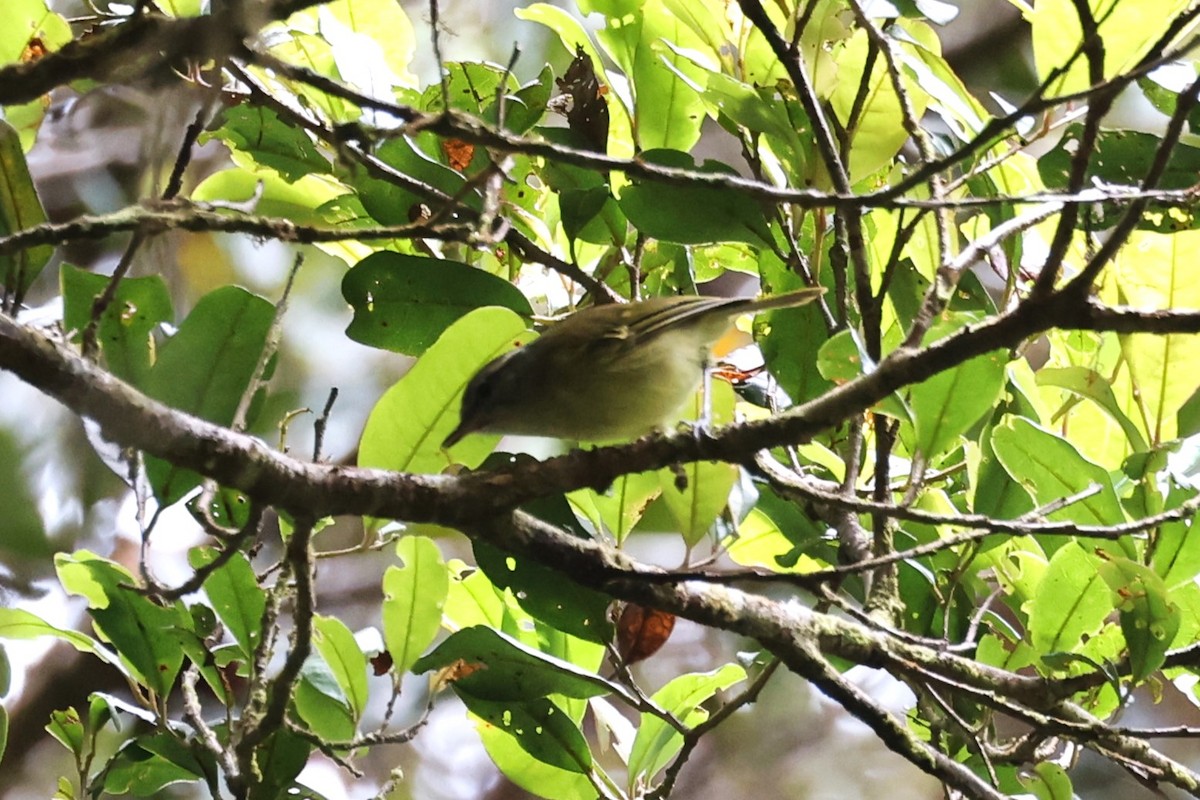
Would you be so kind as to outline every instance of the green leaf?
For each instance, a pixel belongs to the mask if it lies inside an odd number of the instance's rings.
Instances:
[[[549,65],[546,65],[538,76],[509,96],[506,103],[504,122],[504,127],[515,133],[526,133],[544,116],[553,87],[553,73]]]
[[[281,728],[271,735],[267,742],[256,751],[257,758],[256,765],[261,771],[262,781],[258,788],[258,793],[250,793],[250,800],[274,800],[284,797],[304,800],[312,794],[301,794],[294,786],[293,782],[306,765],[314,747],[298,735]],[[303,787],[304,792],[311,793],[309,789]]]
[[[383,637],[397,675],[407,672],[437,635],[441,623],[442,613],[449,591],[449,575],[436,543],[431,539],[420,536],[406,536],[397,543],[397,553],[404,566],[389,566],[382,581],[384,600],[382,608]]]
[[[7,745],[9,727],[9,719],[7,709],[2,705],[0,705],[0,764],[3,764],[3,758]]]
[[[664,148],[687,151],[696,143],[704,116],[704,105],[696,88],[707,74],[690,60],[678,54],[675,49],[701,49],[705,44],[690,28],[668,12],[661,0],[636,3],[636,13],[627,13],[629,4],[620,0],[591,0],[580,4],[581,12],[598,11],[606,15],[608,25],[597,33],[598,39],[629,79],[634,99],[634,134],[639,148],[649,150]]]
[[[1024,16],[1031,25],[1033,46],[1039,81],[1046,79],[1053,70],[1064,67],[1070,61],[1070,70],[1048,87],[1055,95],[1088,89],[1093,82],[1089,75],[1090,59],[1076,57],[1082,36],[1077,8],[1073,0],[1038,0]],[[1106,80],[1137,63],[1162,35],[1164,20],[1171,19],[1190,4],[1190,0],[1160,0],[1155,5],[1153,14],[1147,14],[1147,7],[1140,3],[1099,3],[1092,0],[1090,4],[1100,27],[1095,35],[1103,41],[1104,49],[1102,80]]]
[[[482,571],[465,565],[458,565],[457,569],[451,566],[451,580],[444,613],[449,629],[460,629],[478,625],[501,628],[506,612],[506,599],[501,591],[496,588]],[[510,601],[515,605],[515,599]]]
[[[475,668],[455,682],[455,690],[483,699],[506,701],[530,701],[555,693],[575,698],[586,698],[613,692],[616,687],[598,676],[580,669],[572,664],[533,649],[492,628],[481,626],[473,626],[455,632],[432,652],[418,660],[413,669],[417,674],[445,667],[460,661],[469,669]]]
[[[411,21],[402,4],[387,0],[338,0],[323,5],[319,12],[314,9],[309,10],[320,22],[322,36],[341,49],[362,54],[366,58],[380,58],[401,85],[412,85],[416,79],[408,72],[416,51],[416,37]],[[339,61],[341,77],[365,88],[383,88],[373,85],[380,79],[376,73],[360,80],[359,74],[376,66],[370,59],[353,70],[344,67],[346,55]],[[333,28],[332,22],[340,23],[343,29]],[[355,34],[347,39],[347,33]]]
[[[538,760],[525,749],[519,741],[506,730],[478,718],[477,728],[482,742],[489,756],[508,779],[528,792],[538,796],[558,800],[596,800],[597,792],[591,775],[583,775],[574,770],[564,770]]]
[[[730,189],[695,185],[674,185],[663,182],[635,181],[621,190],[618,202],[621,209],[635,227],[645,235],[661,240],[683,244],[699,244],[729,241],[738,241],[757,246],[771,245],[773,237],[764,217],[764,211],[756,199]],[[657,150],[640,153],[641,160],[654,164],[697,171],[714,175],[733,175],[729,167],[714,161],[707,161],[698,167],[688,154],[671,150]]]
[[[411,355],[421,355],[452,324],[474,309],[483,306],[505,307],[528,319],[534,313],[523,293],[507,281],[461,262],[407,255],[381,250],[369,256],[348,272],[343,280],[341,293],[356,312],[346,332],[349,337],[361,343]]]
[[[1121,627],[1129,650],[1131,677],[1135,683],[1143,681],[1160,668],[1181,624],[1180,610],[1168,600],[1166,584],[1152,569],[1128,559],[1099,550],[1099,571],[1111,590],[1116,594]]]
[[[331,741],[345,741],[353,738],[357,730],[356,715],[327,662],[315,654],[305,661],[293,695],[296,712],[314,734]]]
[[[977,474],[974,511],[997,519],[1017,519],[1035,508],[1034,501],[1020,483],[1012,480],[996,457],[992,444],[992,431],[989,427],[983,431],[980,438],[981,456]],[[1000,539],[985,539],[982,546],[986,548],[999,543]]]
[[[1161,144],[1161,136],[1133,131],[1101,131],[1094,145],[1084,185],[1139,188],[1147,169]],[[1048,190],[1058,190],[1067,188],[1073,155],[1080,145],[1084,126],[1076,124],[1069,127],[1054,149],[1037,160],[1039,173]],[[1173,203],[1163,204],[1150,200],[1138,224],[1139,229],[1170,233],[1200,227],[1200,218],[1188,207]],[[1161,189],[1183,189],[1194,185],[1196,172],[1200,171],[1200,149],[1180,143],[1172,151],[1165,170],[1157,185]],[[1081,215],[1081,224],[1088,230],[1102,230],[1112,226],[1125,211],[1125,204],[1118,202],[1099,202],[1088,206],[1088,212]]]
[[[603,643],[611,641],[612,629],[607,613],[611,600],[607,595],[581,587],[559,571],[543,565],[529,558],[509,555],[480,540],[473,540],[473,548],[476,562],[496,588],[511,590],[519,605],[531,615],[564,633],[590,641]]]
[[[1152,446],[1176,439],[1175,425],[1178,413],[1196,391],[1200,380],[1194,367],[1200,358],[1200,338],[1186,334],[1129,333],[1119,337],[1121,355],[1128,366],[1130,385],[1126,413],[1141,419]],[[1200,308],[1200,286],[1190,279],[1200,255],[1200,230],[1188,230],[1168,236],[1135,231],[1125,246],[1138,257],[1121,258],[1112,269],[1112,280],[1117,290],[1117,303],[1139,308]]]
[[[1200,515],[1192,517],[1190,523],[1180,520],[1168,522],[1160,526],[1150,565],[1170,589],[1193,581],[1200,572]],[[1181,501],[1173,497],[1166,510],[1177,508]]]
[[[570,240],[577,239],[588,223],[597,217],[611,197],[610,189],[606,184],[578,189],[565,189],[559,193],[559,207],[563,231]]]
[[[366,707],[368,693],[367,678],[367,660],[354,635],[345,624],[336,618],[317,615],[313,619],[313,643],[316,652],[324,659],[348,703],[356,719],[360,718]]]
[[[32,39],[37,38],[47,49],[54,50],[73,38],[70,27],[62,16],[49,10],[45,0],[6,0],[4,6],[5,24],[0,27],[0,64],[11,64],[19,61]]]
[[[746,679],[745,669],[735,664],[727,664],[711,672],[686,674],[675,678],[651,697],[659,707],[671,714],[686,726],[693,727],[705,721],[710,714],[701,705],[717,693]],[[644,712],[629,756],[630,784],[647,783],[678,753],[683,741],[682,735],[657,716]]]
[[[6,121],[0,119],[0,237],[5,237],[47,222],[47,218],[29,172],[18,132]],[[0,283],[12,294],[23,296],[53,255],[54,249],[51,245],[40,245],[0,256]],[[13,21],[7,18],[6,28]]]
[[[205,777],[205,769],[193,756],[187,746],[169,734],[155,734],[127,741],[110,760],[104,775],[103,785],[106,792],[117,794],[130,794],[141,797],[155,796],[172,784],[199,781]]]
[[[197,202],[246,204],[252,202],[255,212],[264,216],[280,217],[298,224],[324,224],[327,220],[319,210],[332,201],[347,195],[347,188],[323,175],[310,175],[290,183],[273,170],[258,168],[253,164],[248,168],[233,168],[219,171],[204,179],[192,193],[192,199]]]
[[[225,108],[222,115],[222,126],[202,137],[202,141],[218,136],[234,151],[250,155],[260,164],[275,170],[288,181],[294,181],[313,173],[330,172],[331,164],[316,148],[308,133],[282,121],[272,109],[262,105],[243,103]]]
[[[540,762],[565,770],[585,774],[592,768],[592,759],[587,742],[579,728],[561,708],[547,697],[524,702],[485,700],[463,692],[462,698],[469,711],[488,724],[512,736],[524,750]]]
[[[1112,594],[1099,572],[1097,559],[1074,542],[1068,542],[1054,553],[1030,603],[1028,627],[1032,644],[1042,654],[1061,652],[1077,652],[1082,648],[1085,637],[1090,638],[1099,632],[1106,617],[1113,611]]]
[[[1144,452],[1150,448],[1141,432],[1129,417],[1120,407],[1112,388],[1111,383],[1093,369],[1081,366],[1071,366],[1059,368],[1044,367],[1035,374],[1038,386],[1053,386],[1067,390],[1076,395],[1090,400],[1109,415],[1120,427],[1134,452]]]
[[[525,321],[508,309],[487,307],[472,311],[449,327],[406,374],[381,397],[369,415],[360,443],[358,465],[418,473],[438,473],[456,461],[470,467],[478,465],[494,446],[497,436],[469,436],[448,451],[442,449],[441,443],[457,424],[463,391],[477,370],[490,360],[529,338]]]
[[[728,123],[752,134],[761,134],[773,154],[781,161],[790,176],[808,175],[811,158],[811,140],[800,136],[805,131],[793,122],[785,105],[788,101],[777,96],[775,87],[755,87],[727,75],[713,72],[706,75],[706,83],[703,97],[711,112],[724,118],[722,122],[728,127]]]
[[[262,619],[266,609],[266,597],[247,558],[242,553],[235,553],[228,561],[209,575],[202,586],[215,611],[237,643],[243,658],[250,661],[260,640]],[[189,561],[194,570],[207,565],[218,556],[216,548],[204,547],[190,550]]]
[[[159,695],[167,695],[182,665],[184,655],[182,638],[191,635],[190,620],[181,602],[162,607],[130,588],[137,583],[130,573],[116,564],[86,551],[79,551],[73,555],[61,554],[56,558],[59,579],[65,591],[87,597],[93,624],[112,644],[139,682]]]
[[[103,655],[103,650],[95,640],[85,634],[73,630],[57,628],[29,611],[17,608],[0,608],[0,639],[28,640],[46,636],[51,636],[69,644],[79,652]]]
[[[1094,493],[1048,515],[1048,519],[1074,522],[1089,525],[1114,525],[1124,521],[1124,515],[1109,475],[1103,468],[1085,459],[1069,441],[1019,417],[1008,417],[992,431],[992,445],[997,457],[1011,478],[1025,488],[1040,506],[1096,488]]]
[[[163,346],[157,361],[147,377],[145,389],[148,395],[174,408],[221,425],[229,425],[255,372],[275,316],[275,309],[268,301],[236,286],[224,286],[202,297],[171,339]],[[176,502],[201,482],[200,476],[190,471],[178,469],[159,459],[146,457],[146,471],[157,496],[166,504]]]
[[[850,148],[847,159],[850,183],[856,183],[890,163],[909,137],[902,124],[897,124],[904,112],[883,59],[873,57],[874,47],[865,31],[858,29],[833,51],[838,77],[829,100],[842,126],[848,130]],[[928,96],[904,73],[904,80],[913,114],[918,120],[924,114]],[[858,114],[851,125],[850,115],[856,109]],[[869,75],[862,75],[868,64],[872,67]],[[818,186],[829,180],[821,176]],[[864,83],[867,87],[864,94],[860,88]]]
[[[408,138],[391,139],[378,148],[377,157],[395,170],[411,179],[452,197],[458,196],[463,190],[465,179],[461,174],[442,164],[418,146],[417,142],[436,148],[439,141],[427,133],[412,140]],[[388,181],[364,176],[352,175],[345,178],[357,191],[365,209],[378,223],[386,225],[408,224],[421,216],[421,206],[431,202],[425,194],[410,191]],[[467,191],[461,199],[468,207],[478,210],[480,205],[477,193]]]
[[[56,792],[52,796],[52,800],[75,800],[76,796],[73,785],[67,777],[59,775]]]
[[[56,710],[51,712],[49,722],[45,728],[50,735],[58,741],[69,751],[78,757],[84,754],[85,729],[77,709],[71,707],[64,710]]]
[[[866,372],[864,365],[870,365],[870,358],[858,332],[848,328],[837,333],[823,342],[818,349],[816,364],[819,375],[831,384],[839,384],[858,377]],[[912,413],[903,400],[893,392],[878,404],[879,411],[902,421],[911,420]]]
[[[166,284],[159,275],[136,278],[125,278],[119,283],[112,301],[100,318],[96,338],[109,370],[115,375],[136,386],[143,386],[151,368],[153,348],[152,333],[159,324],[173,319],[172,305]],[[81,341],[83,332],[91,322],[94,300],[104,292],[112,278],[80,269],[64,263],[60,269],[60,281],[64,307],[63,328],[75,334],[74,341]]]
[[[993,351],[946,370],[910,388],[909,405],[914,415],[914,424],[919,452],[930,458],[956,445],[959,437],[994,407],[1005,380],[1004,367],[1006,360],[1006,351]]]
[[[1061,766],[1052,762],[1044,761],[1034,765],[1032,773],[1020,778],[1021,783],[1032,792],[1038,800],[1072,800],[1076,797],[1069,776]]]
[[[502,80],[505,93],[515,88],[515,80],[510,72],[498,65],[485,62],[451,62],[444,65],[442,79],[452,108],[487,118],[489,122],[495,122],[495,102]],[[431,111],[441,111],[444,107],[442,100],[442,84],[435,82],[426,88],[422,96],[422,107]]]
[[[9,693],[11,686],[11,664],[5,648],[0,643],[0,699]],[[0,749],[1,754],[3,749]]]
[[[572,503],[600,529],[608,532],[619,547],[623,543],[646,512],[647,507],[661,493],[661,485],[658,473],[654,472],[639,473],[623,475],[615,480],[612,486],[603,492],[587,489],[572,493],[570,497]]]
[[[818,556],[830,556],[826,551],[828,543],[824,538],[824,526],[800,514],[792,514],[785,510],[786,528],[765,510],[761,503],[752,510],[738,526],[736,535],[730,536],[725,544],[728,557],[738,564],[749,567],[759,567],[778,572],[807,572],[826,566],[824,559],[818,560]]]
[[[738,465],[722,462],[691,462],[678,467],[683,479],[672,469],[663,469],[659,474],[662,500],[688,547],[694,547],[708,534],[728,504],[730,494],[739,477]],[[723,381],[712,381],[710,389],[711,423],[717,425],[732,421],[736,398],[731,385]],[[693,401],[690,419],[700,418],[702,398],[698,394]]]

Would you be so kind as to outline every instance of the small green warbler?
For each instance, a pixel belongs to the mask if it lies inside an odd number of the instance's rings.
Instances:
[[[660,297],[636,302],[590,307],[570,315],[529,344],[502,355],[481,368],[465,388],[460,423],[442,444],[447,448],[474,432],[550,437],[595,442],[627,440],[673,425],[703,379],[711,348],[740,314],[803,305],[819,297],[825,290],[816,287],[760,299],[687,296]]]

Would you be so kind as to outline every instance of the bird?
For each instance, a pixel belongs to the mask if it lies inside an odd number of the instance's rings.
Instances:
[[[459,423],[442,444],[448,449],[472,433],[509,434],[601,443],[629,440],[675,425],[683,407],[702,383],[713,347],[739,315],[807,304],[825,292],[823,288],[809,288],[761,298],[726,298],[699,296],[666,296],[625,303],[593,306],[578,311],[551,326],[538,339],[487,362],[469,381],[463,393]]]

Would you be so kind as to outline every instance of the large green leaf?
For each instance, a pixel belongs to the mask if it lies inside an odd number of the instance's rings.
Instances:
[[[1153,13],[1147,13],[1151,7],[1139,2],[1111,2],[1107,0],[1088,0],[1088,4],[1099,25],[1097,35],[1102,38],[1103,56],[1103,79],[1109,79],[1122,70],[1129,69],[1162,36],[1164,23],[1189,5],[1190,0],[1161,0],[1153,5]],[[1071,68],[1050,87],[1053,95],[1088,89],[1092,84],[1089,72],[1091,59],[1078,56],[1082,35],[1077,7],[1074,0],[1039,0],[1028,5],[1025,15],[1031,25],[1033,49],[1039,81],[1047,78],[1053,70],[1064,67],[1071,58]]]
[[[1132,333],[1120,336],[1121,354],[1128,366],[1131,389],[1126,413],[1141,418],[1151,444],[1160,444],[1175,438],[1177,415],[1200,385],[1195,365],[1200,362],[1200,336],[1185,334]],[[1200,284],[1193,280],[1195,265],[1200,258],[1200,230],[1189,230],[1170,235],[1136,231],[1129,239],[1125,255],[1115,264],[1111,274],[1117,290],[1116,302],[1146,309],[1200,307]]]
[[[930,458],[955,445],[959,437],[994,407],[1004,382],[1004,368],[1006,357],[1005,351],[993,351],[946,370],[910,388],[909,405],[913,411],[917,445],[920,452]]]
[[[145,387],[148,395],[172,407],[220,425],[231,423],[243,395],[247,390],[264,350],[276,311],[268,301],[236,286],[224,286],[202,297],[174,335],[162,348],[158,359],[148,374]],[[179,500],[202,481],[197,473],[177,468],[157,458],[146,457],[146,471],[157,496],[165,505]]]
[[[436,544],[432,539],[420,536],[406,536],[397,543],[397,553],[404,566],[389,566],[383,578],[384,603],[382,607],[383,638],[397,675],[407,671],[437,635],[449,589],[449,574]]]
[[[345,741],[353,738],[357,730],[358,716],[339,685],[338,680],[329,664],[318,655],[313,654],[304,664],[293,694],[293,701],[296,712],[314,734],[331,741]]]
[[[0,64],[10,64],[20,60],[33,39],[37,39],[47,49],[54,50],[73,38],[70,26],[61,15],[50,11],[45,0],[6,0],[4,6],[5,24],[0,27]]]
[[[42,636],[51,636],[69,644],[80,652],[102,655],[106,652],[93,638],[81,632],[56,627],[29,611],[17,608],[0,608],[0,639],[10,639],[25,640],[38,638]]]
[[[620,545],[628,536],[645,513],[648,506],[661,492],[661,483],[657,473],[638,473],[619,477],[606,491],[600,492],[590,489],[579,490],[569,496],[573,505],[600,530],[605,531]]]
[[[1169,600],[1166,584],[1151,568],[1123,557],[1110,555],[1104,551],[1098,551],[1100,573],[1118,599],[1117,604],[1121,626],[1129,652],[1132,679],[1136,682],[1144,681],[1164,663],[1167,650],[1172,644],[1181,623],[1180,610]]]
[[[1190,521],[1184,520],[1172,521],[1159,526],[1150,565],[1170,589],[1193,582],[1194,578],[1200,574],[1200,516],[1193,516]],[[1180,504],[1194,498],[1194,490],[1174,490],[1168,497],[1165,510],[1178,508]]]
[[[586,740],[579,728],[557,704],[548,698],[539,698],[524,702],[489,700],[479,698],[464,692],[461,697],[470,712],[492,726],[511,735],[525,751],[539,761],[564,770],[586,774],[592,766],[592,757]]]
[[[455,681],[456,690],[482,699],[504,701],[531,701],[554,693],[575,698],[587,698],[612,692],[615,687],[597,675],[583,670],[572,664],[533,649],[489,627],[473,626],[456,632],[429,654],[419,659],[412,669],[420,673],[462,662],[462,676]]]
[[[1161,136],[1133,131],[1103,131],[1096,140],[1084,185],[1098,184],[1135,190],[1140,187],[1147,168],[1162,143]],[[1038,170],[1048,189],[1066,189],[1072,160],[1080,145],[1083,127],[1079,124],[1070,126],[1054,148],[1037,161]],[[1141,229],[1168,233],[1200,227],[1200,219],[1189,206],[1175,203],[1161,204],[1150,201],[1138,224]],[[1200,171],[1200,149],[1181,143],[1174,148],[1157,186],[1164,189],[1184,189],[1194,185],[1196,172]],[[1126,210],[1125,201],[1090,204],[1081,218],[1088,230],[1101,230],[1111,227]]]
[[[96,338],[108,368],[112,373],[136,386],[143,386],[151,368],[153,351],[152,333],[159,324],[173,320],[172,304],[166,284],[159,275],[136,278],[124,278],[118,285],[112,301],[100,317]],[[74,333],[77,342],[91,322],[94,303],[111,281],[109,277],[79,269],[69,264],[63,264],[60,269],[60,281],[64,307],[63,325],[66,330]]]
[[[532,794],[556,800],[596,800],[597,792],[591,775],[584,775],[574,769],[563,769],[540,760],[531,754],[515,736],[505,729],[476,716],[479,735],[488,755],[508,779]]]
[[[94,625],[114,647],[142,685],[163,697],[167,695],[182,665],[184,656],[183,643],[185,638],[192,637],[189,615],[180,601],[165,606],[157,604],[130,587],[136,584],[136,578],[121,566],[86,551],[80,551],[72,555],[62,554],[56,558],[59,580],[66,591],[86,597]]]
[[[1038,386],[1053,386],[1067,390],[1094,403],[1117,422],[1134,452],[1143,452],[1148,449],[1148,445],[1140,430],[1121,408],[1114,393],[1110,382],[1094,370],[1081,366],[1071,366],[1060,368],[1045,367],[1036,373]]]
[[[259,585],[253,569],[248,560],[242,553],[235,553],[222,565],[210,573],[202,586],[215,611],[241,650],[242,659],[251,660],[260,640],[262,619],[266,609],[266,594]],[[219,555],[217,550],[210,548],[196,548],[189,552],[189,561],[194,569],[210,564]]]
[[[686,726],[693,727],[707,719],[710,714],[701,705],[720,691],[746,679],[745,669],[735,664],[727,664],[711,672],[679,675],[651,697],[659,707],[671,714]],[[644,712],[629,757],[630,785],[648,781],[677,754],[683,742],[682,735],[658,716]]]
[[[856,30],[840,47],[833,49],[833,57],[837,66],[839,79],[834,86],[830,102],[842,125],[848,130],[847,137],[850,143],[847,164],[850,180],[854,183],[875,172],[889,163],[909,137],[900,121],[903,110],[883,59],[873,57],[875,47],[864,30]],[[918,120],[922,116],[928,95],[923,92],[902,73],[912,110]],[[872,66],[869,76],[862,75],[868,64]],[[864,95],[860,87],[864,82],[868,87]],[[856,109],[857,119],[851,120],[850,115]]]
[[[696,461],[683,465],[677,469],[666,469],[659,472],[661,500],[670,514],[688,547],[694,547],[711,531],[715,523],[728,504],[730,494],[739,477],[739,469],[736,465],[723,462]],[[713,380],[710,388],[711,424],[720,425],[732,421],[735,397],[732,387],[728,382]],[[698,395],[693,401],[690,418],[694,420],[699,417],[702,398]]]
[[[0,237],[8,236],[46,222],[47,218],[29,172],[18,132],[4,120],[0,120]],[[0,256],[0,282],[11,294],[24,295],[53,254],[53,246],[41,245]]]
[[[796,177],[808,174],[811,157],[809,140],[802,136],[803,131],[788,114],[787,101],[778,97],[773,88],[754,87],[725,74],[711,73],[706,76],[706,83],[703,98],[708,105],[710,112],[719,117],[725,125],[732,125],[753,135],[762,135],[772,154],[778,158],[790,176]]]
[[[512,283],[461,262],[379,251],[364,259],[346,274],[342,283],[342,294],[356,312],[346,332],[349,337],[362,343],[411,355],[421,355],[452,324],[472,310],[484,306],[505,307],[525,317],[532,317],[532,310],[526,297]]]
[[[1103,468],[1085,459],[1069,441],[1019,417],[1009,417],[993,429],[991,443],[997,457],[1011,478],[1027,490],[1039,506],[1089,491],[1089,495],[1049,514],[1049,519],[1075,522],[1090,525],[1114,525],[1124,521],[1124,515],[1109,475]]]
[[[402,175],[451,197],[462,195],[459,200],[469,207],[478,210],[480,206],[478,193],[462,191],[466,180],[461,174],[442,164],[417,144],[422,143],[431,149],[439,146],[430,133],[416,137],[416,141],[405,138],[392,139],[379,147],[377,157]],[[357,190],[365,210],[380,224],[393,225],[407,224],[422,217],[425,210],[431,213],[441,210],[425,193],[404,188],[395,182],[356,174],[347,177],[347,181]]]
[[[1081,648],[1085,639],[1098,633],[1106,618],[1113,610],[1112,593],[1099,572],[1099,564],[1097,558],[1073,541],[1059,548],[1054,554],[1030,604],[1028,628],[1032,644],[1042,655],[1059,652],[1073,652]]]
[[[636,181],[622,189],[618,202],[621,209],[635,227],[644,234],[657,239],[684,244],[698,244],[728,241],[738,241],[760,246],[770,244],[774,239],[765,221],[762,206],[753,198],[732,189],[651,181]],[[729,167],[709,160],[698,167],[688,154],[671,150],[657,150],[642,153],[640,157],[646,162],[718,175],[731,175]]]
[[[337,618],[318,615],[313,617],[313,647],[330,668],[331,672],[348,703],[356,719],[360,718],[366,707],[367,699],[367,660],[353,634],[345,624]]]
[[[691,149],[698,139],[705,108],[694,85],[704,80],[705,72],[676,51],[703,47],[703,42],[689,27],[668,11],[662,0],[632,3],[627,0],[585,0],[579,4],[584,13],[596,11],[605,14],[608,24],[597,33],[597,38],[629,79],[634,98],[634,139],[642,149],[667,148],[684,151]]]
[[[215,765],[200,763],[187,745],[173,734],[155,733],[127,741],[109,761],[103,776],[104,791],[116,795],[131,795],[139,797],[157,796],[170,786],[180,783],[195,782],[203,779]]]
[[[1073,791],[1073,787],[1068,773],[1059,764],[1047,761],[1036,764],[1029,773],[1023,774],[1020,778],[1021,784],[1030,791],[1037,800],[1072,800],[1077,796]]]
[[[330,172],[331,162],[317,150],[309,134],[281,120],[275,112],[268,107],[245,103],[226,108],[222,115],[222,126],[205,137],[219,137],[231,148],[240,153],[249,154],[257,163],[275,170],[288,181],[294,181],[312,173]]]
[[[477,466],[495,445],[496,437],[480,435],[467,437],[448,452],[442,449],[441,443],[457,424],[462,393],[470,379],[481,366],[527,338],[525,321],[508,309],[489,307],[474,310],[451,325],[404,376],[382,396],[370,413],[360,443],[358,465],[418,473],[438,473],[454,462]]]
[[[557,630],[589,641],[603,643],[611,641],[612,630],[606,614],[611,601],[607,595],[581,587],[560,571],[541,564],[530,558],[509,555],[480,540],[474,540],[473,547],[476,562],[496,588],[511,590],[519,605],[533,617],[547,623]]]

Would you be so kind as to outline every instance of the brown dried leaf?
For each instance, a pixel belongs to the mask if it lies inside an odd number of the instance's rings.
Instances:
[[[625,664],[630,665],[649,657],[658,651],[669,638],[674,628],[676,617],[670,613],[630,603],[623,608],[617,627],[617,651]]]
[[[552,103],[552,107],[558,108],[564,105],[569,128],[584,139],[595,150],[606,153],[609,130],[609,112],[604,97],[609,89],[599,82],[590,58],[581,45],[563,77],[556,79],[556,84],[568,99],[569,103]]]
[[[464,172],[469,166],[473,158],[475,150],[474,144],[457,139],[451,138],[441,140],[441,147],[450,166],[457,171]]]

